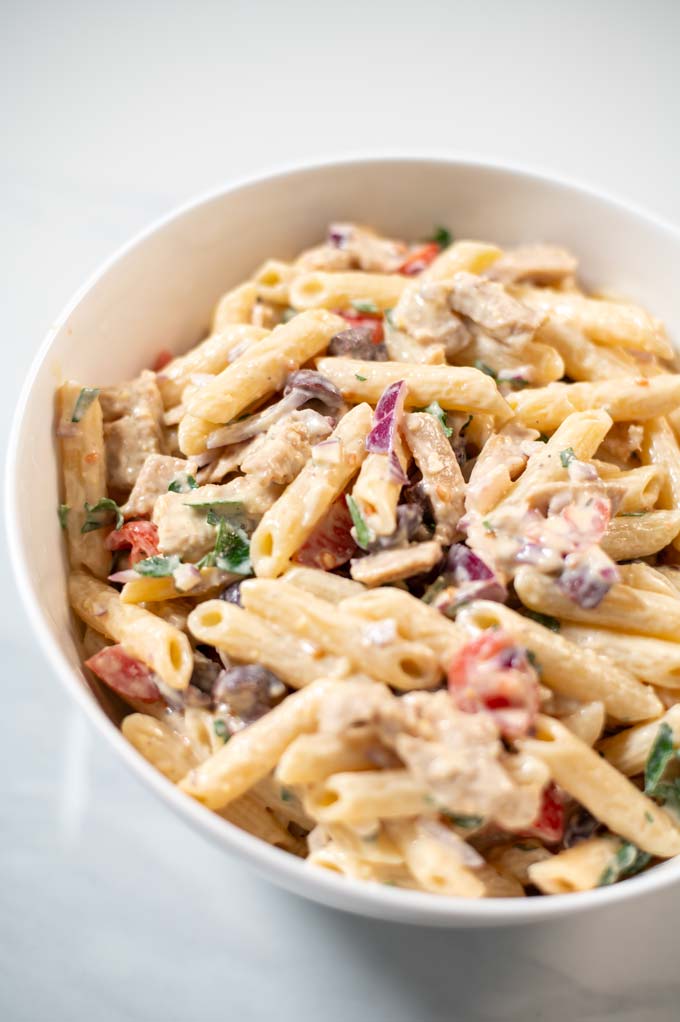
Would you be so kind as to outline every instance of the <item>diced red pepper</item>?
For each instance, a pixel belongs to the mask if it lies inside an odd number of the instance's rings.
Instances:
[[[162,370],[174,357],[170,351],[166,349],[161,349],[158,353],[151,366],[151,370],[157,373],[163,371]]]
[[[127,653],[120,644],[104,648],[84,662],[93,672],[113,690],[124,698],[147,703],[155,702],[161,698],[159,690],[154,680],[155,674],[149,667]]]
[[[307,540],[296,553],[293,559],[300,564],[325,570],[331,570],[345,563],[357,552],[358,548],[350,532],[353,523],[344,498],[339,498],[331,507],[315,528]]]
[[[106,547],[111,551],[115,551],[130,548],[130,564],[134,565],[139,561],[158,554],[158,533],[156,525],[144,519],[126,522],[120,529],[110,532],[105,542]]]
[[[535,837],[549,844],[561,841],[564,835],[565,823],[565,808],[559,790],[553,781],[543,791],[542,802],[538,817],[531,826],[524,832],[522,836]]]
[[[419,274],[430,265],[439,254],[441,250],[440,246],[436,242],[428,243],[417,249],[411,252],[407,258],[399,268],[398,272],[404,275],[410,276]]]
[[[384,338],[383,319],[383,313],[360,313],[349,310],[343,310],[337,309],[336,313],[346,320],[353,327],[361,326],[369,328],[372,332],[372,340],[374,344],[378,344],[382,342]]]
[[[492,715],[502,735],[507,738],[516,738],[527,734],[534,722],[539,707],[539,692],[538,677],[527,656],[526,650],[513,642],[512,638],[501,630],[490,630],[462,646],[453,658],[448,671],[448,689],[458,708],[469,713],[484,711]]]

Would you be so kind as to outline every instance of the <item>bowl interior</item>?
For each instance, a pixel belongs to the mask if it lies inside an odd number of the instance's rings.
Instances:
[[[435,225],[444,224],[459,238],[477,238],[505,244],[542,240],[562,243],[578,254],[587,284],[606,287],[644,304],[665,320],[672,336],[680,337],[680,294],[671,277],[680,256],[680,239],[673,231],[629,209],[569,185],[502,168],[444,161],[380,159],[317,167],[284,173],[211,196],[176,213],[127,246],[78,294],[50,334],[33,369],[19,409],[8,465],[9,523],[14,561],[34,622],[53,655],[58,649],[74,677],[110,718],[117,719],[118,707],[101,690],[91,691],[80,666],[72,634],[65,592],[65,565],[56,512],[59,496],[53,429],[54,389],[66,378],[94,386],[125,379],[151,364],[160,348],[179,353],[205,335],[214,303],[223,291],[248,277],[267,256],[286,258],[321,239],[330,220],[364,221],[394,236],[416,239],[429,235]]]

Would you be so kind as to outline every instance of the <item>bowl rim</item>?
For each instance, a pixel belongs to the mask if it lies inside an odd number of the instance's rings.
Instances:
[[[48,663],[95,727],[117,751],[126,766],[183,819],[272,882],[312,900],[356,914],[416,924],[442,926],[513,925],[554,918],[621,903],[635,897],[663,889],[680,879],[680,861],[669,860],[640,875],[594,891],[519,899],[494,898],[474,900],[399,889],[339,876],[321,869],[312,870],[303,861],[244,832],[185,795],[137,753],[77,677],[51,630],[30,578],[27,553],[22,549],[19,492],[15,485],[20,440],[34,382],[69,316],[110,269],[172,222],[225,195],[295,175],[338,168],[383,164],[437,165],[491,171],[580,194],[610,208],[613,212],[635,217],[680,244],[680,229],[640,206],[567,177],[533,169],[515,162],[433,152],[421,154],[374,154],[283,163],[206,190],[156,218],[106,258],[72,296],[49,329],[31,363],[14,410],[5,466],[5,512],[10,561],[26,615]]]

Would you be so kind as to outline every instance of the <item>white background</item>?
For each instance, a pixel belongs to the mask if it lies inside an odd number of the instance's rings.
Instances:
[[[111,251],[158,214],[195,193],[284,162],[368,153],[458,153],[517,162],[589,182],[680,223],[680,4],[673,0],[562,2],[356,1],[339,4],[270,2],[7,2],[0,2],[2,217],[2,357],[0,423],[4,438],[19,386],[41,337],[70,294]],[[524,929],[454,933],[367,922],[313,906],[269,886],[188,831],[123,769],[70,704],[34,645],[9,577],[1,591],[2,709],[0,720],[0,1009],[3,1022],[234,1020],[414,1022],[512,1020],[668,1022],[680,1016],[677,942],[680,890],[609,912]]]

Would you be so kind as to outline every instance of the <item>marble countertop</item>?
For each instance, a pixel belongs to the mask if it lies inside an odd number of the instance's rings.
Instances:
[[[660,0],[557,4],[423,0],[416,8],[348,0],[341,9],[305,2],[98,2],[5,1],[0,42],[3,213],[2,279],[4,283],[0,428],[5,437],[19,387],[42,336],[71,293],[112,250],[156,216],[199,191],[277,164],[362,153],[459,153],[525,164],[603,187],[679,224],[680,5]],[[0,776],[0,1017],[7,1022],[135,1022],[295,1020],[422,1022],[511,1020],[667,1022],[680,1017],[680,983],[675,948],[680,889],[565,922],[492,932],[425,930],[364,920],[315,906],[276,889],[190,831],[131,776],[73,706],[39,653],[11,584],[3,589],[0,619],[5,706],[0,725],[3,770]]]

